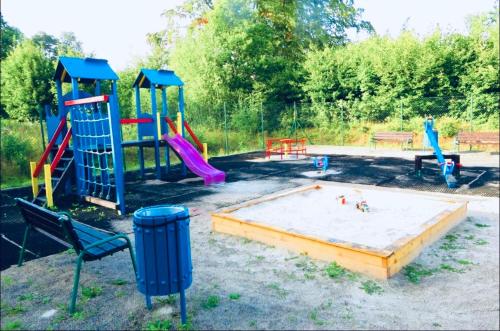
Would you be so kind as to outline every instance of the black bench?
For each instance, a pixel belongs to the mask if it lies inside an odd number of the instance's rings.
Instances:
[[[115,234],[91,227],[85,224],[72,220],[70,215],[66,213],[56,213],[22,199],[16,198],[16,202],[26,223],[26,229],[24,235],[23,242],[19,257],[18,266],[22,265],[24,258],[24,253],[29,233],[32,229],[56,241],[67,247],[73,248],[78,255],[74,276],[74,281],[69,310],[72,314],[75,309],[76,299],[78,291],[81,266],[83,261],[90,261],[97,260],[128,248],[129,250],[135,274],[136,274],[136,266],[134,253],[129,238],[124,234],[119,233]]]
[[[388,141],[399,142],[403,147],[403,143],[408,149],[408,146],[413,145],[413,141],[414,135],[412,132],[375,132],[371,138],[372,145],[373,143],[376,149],[376,143],[379,141]]]

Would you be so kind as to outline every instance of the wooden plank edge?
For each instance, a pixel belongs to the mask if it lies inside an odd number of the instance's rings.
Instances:
[[[453,211],[442,213],[436,217],[440,218],[439,222],[431,224],[418,236],[407,242],[394,251],[393,255],[389,256],[387,261],[388,267],[388,273],[389,277],[397,273],[414,259],[427,247],[433,244],[447,233],[451,229],[460,223],[466,218],[467,212],[467,203],[465,203]]]

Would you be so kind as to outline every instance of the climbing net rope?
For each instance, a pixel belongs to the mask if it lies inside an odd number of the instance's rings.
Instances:
[[[97,197],[108,200],[113,200],[116,188],[114,177],[111,140],[109,118],[109,111],[106,103],[102,103],[98,102],[73,106],[72,116],[73,136],[77,141],[76,147],[74,152],[81,155],[75,159],[78,168],[83,169],[77,179],[80,183],[81,194]]]

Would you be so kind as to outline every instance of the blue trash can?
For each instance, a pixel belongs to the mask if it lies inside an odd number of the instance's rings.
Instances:
[[[189,221],[189,212],[186,207],[173,205],[161,205],[138,209],[134,213],[134,223],[135,245],[137,261],[137,286],[139,291],[145,295],[147,308],[151,310],[151,296],[165,295],[180,293],[182,323],[186,323],[185,297],[184,292],[192,283],[192,266],[190,246]]]

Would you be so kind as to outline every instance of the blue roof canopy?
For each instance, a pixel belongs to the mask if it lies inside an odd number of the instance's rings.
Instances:
[[[61,80],[64,82],[71,82],[71,78],[77,78],[84,83],[92,83],[96,80],[117,80],[119,79],[116,73],[111,68],[106,60],[102,59],[65,57],[59,57],[54,78],[56,80]]]
[[[146,88],[150,88],[151,84],[156,85],[161,87],[172,86],[183,86],[184,84],[180,78],[171,70],[161,70],[145,69],[141,69],[141,70],[132,87]]]

